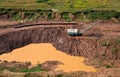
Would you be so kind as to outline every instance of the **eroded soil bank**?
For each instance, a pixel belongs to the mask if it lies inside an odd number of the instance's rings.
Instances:
[[[63,51],[72,55],[82,56],[89,57],[96,57],[96,54],[99,57],[103,55],[104,54],[106,54],[106,58],[112,58],[111,53],[109,48],[115,44],[111,44],[112,41],[109,41],[109,39],[114,40],[116,40],[120,35],[120,29],[119,24],[99,24],[99,25],[92,28],[91,30],[87,31],[82,35],[84,36],[71,36],[67,35],[67,29],[71,27],[69,26],[61,26],[57,25],[53,26],[52,25],[46,26],[48,25],[44,26],[45,25],[31,27],[15,28],[10,28],[0,29],[0,54],[1,54],[12,51],[14,49],[25,46],[26,45],[33,43],[50,43],[54,45],[56,49]],[[87,25],[79,25],[75,26],[72,27],[80,29]],[[104,43],[105,40],[105,43],[107,39],[109,42],[109,44],[108,46],[104,46],[100,43]],[[120,57],[118,56],[117,56],[118,58]]]

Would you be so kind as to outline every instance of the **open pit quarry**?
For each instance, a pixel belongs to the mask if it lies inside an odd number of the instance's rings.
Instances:
[[[49,43],[53,45],[56,49],[64,52],[65,53],[76,56],[81,56],[86,58],[86,64],[91,65],[95,65],[96,67],[102,65],[100,66],[104,66],[108,64],[113,65],[113,66],[118,68],[119,67],[120,58],[119,53],[120,55],[120,24],[118,23],[100,23],[93,27],[89,30],[84,32],[82,35],[83,36],[69,36],[67,33],[67,29],[71,27],[74,28],[81,29],[88,25],[89,23],[88,24],[84,23],[80,23],[76,25],[55,25],[51,24],[47,25],[41,25],[24,27],[18,28],[10,27],[0,28],[0,54],[8,53],[15,49],[23,47],[30,44],[47,43]],[[100,70],[97,74],[101,73]]]
[[[119,24],[98,24],[91,29],[83,33],[83,36],[69,36],[67,33],[67,29],[71,27],[72,26],[74,28],[81,29],[85,26],[87,26],[87,24],[81,24],[77,25],[44,25],[40,25],[27,27],[17,28],[12,27],[10,28],[1,28],[0,31],[0,54],[6,53],[12,51],[14,49],[19,48],[32,43],[49,43],[53,44],[54,47],[59,50],[64,51],[69,54],[77,56],[91,57],[95,57],[97,54],[99,58],[102,54],[106,54],[106,57],[113,58],[110,55],[109,47],[113,46],[115,44],[111,44],[111,42],[109,42],[109,46],[102,46],[102,44],[101,43],[107,40],[108,41],[112,39],[116,39],[120,37],[120,28]],[[119,59],[119,56],[118,57]]]

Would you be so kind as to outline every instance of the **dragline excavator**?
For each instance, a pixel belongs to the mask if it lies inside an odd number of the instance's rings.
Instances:
[[[71,28],[67,29],[67,34],[71,36],[82,36],[82,34],[86,31],[90,29],[94,26],[95,26],[100,22],[98,22],[90,24],[82,29],[78,30],[80,29],[75,29]]]

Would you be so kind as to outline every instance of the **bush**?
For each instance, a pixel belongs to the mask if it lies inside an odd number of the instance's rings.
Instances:
[[[63,77],[63,75],[62,74],[58,74],[57,77]]]
[[[87,15],[90,17],[88,18],[93,20],[96,19],[104,19],[102,20],[110,19],[109,13],[106,11],[93,11],[95,12],[91,12]]]
[[[100,10],[98,11],[91,11],[87,14],[89,19],[92,20],[97,20],[95,19],[102,20],[107,20],[112,18],[113,17],[118,17],[119,14],[118,13],[114,11]]]
[[[112,66],[108,65],[106,65],[106,68],[112,68]]]
[[[12,20],[17,20],[15,21],[22,20],[22,17],[18,14],[16,14],[12,16]]]
[[[26,77],[44,77],[39,75],[40,74],[34,73],[27,73],[23,76]]]
[[[119,45],[120,45],[120,39],[116,39],[116,44]]]
[[[75,18],[82,20],[86,19],[91,20],[110,20],[113,16],[115,18],[119,18],[120,12],[115,11],[103,10],[99,10],[85,9],[87,10],[82,10],[77,13],[77,12],[73,15],[75,15]]]
[[[85,18],[84,19],[85,15],[82,13],[78,13],[80,14],[76,14],[76,19],[80,20],[84,20]]]
[[[119,48],[112,48],[111,50],[113,55],[117,56],[115,55],[117,55],[119,50],[117,49]]]
[[[68,12],[66,12],[62,14],[62,18],[64,21],[71,22],[72,20],[70,17]]]
[[[109,42],[105,41],[103,41],[102,44],[102,46],[108,46],[109,44]]]
[[[40,71],[44,71],[46,70],[42,69],[40,64],[37,64],[39,65],[30,69],[26,68],[26,69],[21,70],[21,72],[33,72]]]
[[[37,3],[47,2],[49,0],[36,0]]]

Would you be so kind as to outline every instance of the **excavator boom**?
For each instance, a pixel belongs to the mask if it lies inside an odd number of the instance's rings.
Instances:
[[[79,31],[80,34],[85,32],[86,31],[90,29],[94,26],[95,26],[100,22],[95,22],[97,23],[93,23],[87,26],[80,30]]]

